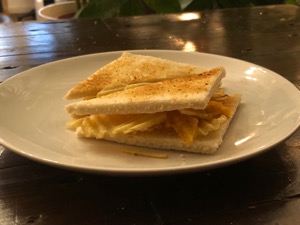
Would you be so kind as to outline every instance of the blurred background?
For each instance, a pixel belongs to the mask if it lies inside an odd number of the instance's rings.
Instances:
[[[300,6],[300,0],[217,0],[75,0],[0,0],[0,22],[24,21],[33,20],[51,20],[75,18],[99,17],[104,18],[120,16],[129,16],[156,13],[172,13],[192,11],[197,11],[220,8],[247,7],[251,7],[259,5],[292,4]]]

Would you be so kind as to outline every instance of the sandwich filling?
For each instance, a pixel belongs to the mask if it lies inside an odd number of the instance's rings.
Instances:
[[[229,96],[225,94],[223,89],[217,89],[205,109],[184,109],[152,113],[130,114],[100,114],[80,116],[73,115],[73,119],[67,123],[67,127],[75,131],[77,135],[90,138],[102,139],[108,136],[113,137],[120,134],[134,134],[149,132],[155,132],[158,130],[164,130],[167,132],[175,133],[184,143],[187,146],[191,145],[194,139],[200,136],[205,136],[214,131],[218,130],[222,124],[228,120],[233,116],[236,103],[239,101],[240,96],[238,95]]]

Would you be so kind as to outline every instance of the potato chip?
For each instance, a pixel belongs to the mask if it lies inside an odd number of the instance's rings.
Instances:
[[[207,135],[211,132],[219,129],[222,123],[224,123],[231,115],[231,109],[229,106],[231,102],[228,96],[223,95],[223,91],[221,90],[213,95],[215,96],[222,97],[221,100],[216,98],[208,103],[208,105],[204,110],[190,109],[184,109],[167,112],[162,112],[151,114],[131,114],[121,115],[117,114],[109,115],[103,115],[103,114],[87,116],[79,118],[73,117],[75,118],[66,124],[70,129],[75,130],[78,135],[89,137],[94,137],[99,139],[103,138],[106,133],[110,133],[114,135],[121,133],[126,134],[138,132],[142,132],[151,131],[157,127],[157,125],[161,125],[164,127],[173,129],[178,134],[179,138],[183,140],[186,145],[190,145],[197,135]]]
[[[185,115],[180,113],[179,111],[171,111],[173,112],[168,112],[168,116],[166,122],[166,127],[170,127],[174,129],[182,140],[188,145],[190,145],[194,139],[195,136],[197,132],[198,119],[194,117]]]
[[[140,131],[146,131],[150,129],[152,127],[161,123],[165,121],[166,117],[166,113],[162,113],[164,112],[161,113],[136,115],[134,119],[132,120],[127,121],[115,127],[112,131],[113,134],[122,133],[126,133],[124,134]]]
[[[222,123],[224,123],[227,119],[227,117],[223,115],[219,116],[221,117],[216,118],[209,122],[204,120],[199,121],[198,130],[198,132],[202,135],[206,136],[207,135],[212,131],[215,131],[219,129]]]

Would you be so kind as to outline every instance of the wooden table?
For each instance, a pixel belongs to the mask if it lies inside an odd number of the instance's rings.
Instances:
[[[241,224],[300,224],[300,130],[298,129],[290,138],[266,152],[248,160],[232,165],[208,171],[185,174],[144,177],[125,177],[88,174],[60,169],[40,164],[17,155],[4,147],[0,147],[0,225],[39,224],[59,225],[98,224],[165,224],[206,224],[234,225]],[[0,80],[2,81],[20,72],[39,65],[64,58],[86,54],[117,50],[140,49],[168,49],[205,52],[229,56],[252,62],[268,68],[282,75],[299,88],[300,81],[300,8],[286,5],[263,7],[206,11],[194,14],[199,19],[193,19],[182,14],[173,15],[145,16],[102,20],[94,19],[48,22],[32,22],[0,24]]]

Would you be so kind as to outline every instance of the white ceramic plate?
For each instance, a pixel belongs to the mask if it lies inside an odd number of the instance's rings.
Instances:
[[[300,92],[289,82],[279,75],[265,68],[243,61],[231,58],[209,54],[159,50],[142,50],[135,53],[157,56],[181,62],[204,66],[209,68],[222,65],[226,68],[227,75],[223,80],[223,87],[230,93],[242,93],[242,102],[219,150],[213,155],[200,155],[173,151],[153,150],[167,153],[169,158],[161,159],[130,155],[122,152],[123,148],[141,149],[137,147],[131,147],[106,141],[89,140],[77,138],[73,133],[65,128],[65,123],[69,118],[64,109],[66,102],[63,98],[67,90],[99,68],[120,56],[121,52],[112,52],[80,56],[43,65],[29,70],[15,76],[0,85],[0,143],[15,152],[31,159],[55,166],[89,172],[116,174],[154,174],[204,170],[240,161],[260,153],[285,139],[296,130],[300,123]]]

